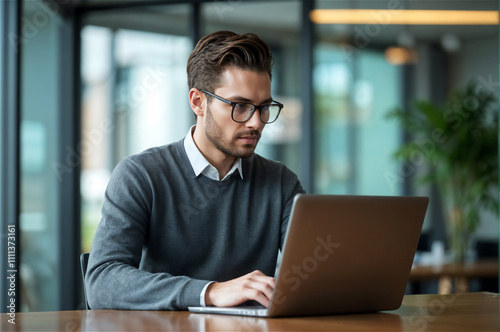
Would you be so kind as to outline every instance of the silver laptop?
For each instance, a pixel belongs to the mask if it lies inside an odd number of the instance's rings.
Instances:
[[[261,306],[215,307],[188,307],[190,312],[272,317],[357,313],[393,310],[400,308],[412,265],[429,199],[425,197],[358,196],[323,195],[297,195],[294,201],[283,250],[282,260],[270,306],[266,308]]]

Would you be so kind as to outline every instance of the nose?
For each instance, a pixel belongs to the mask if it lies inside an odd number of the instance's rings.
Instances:
[[[253,130],[258,130],[263,123],[262,122],[260,118],[260,110],[255,110],[255,111],[251,117],[250,119],[245,122],[245,126],[248,128],[255,129]]]

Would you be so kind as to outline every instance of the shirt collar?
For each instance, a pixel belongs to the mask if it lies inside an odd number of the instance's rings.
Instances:
[[[196,145],[193,139],[192,135],[194,131],[195,125],[189,129],[189,130],[184,140],[184,147],[189,160],[197,178],[201,174],[215,180],[219,180],[218,172],[214,166],[210,164],[199,150]],[[225,179],[237,170],[239,173],[241,178],[243,179],[242,164],[242,159],[238,157],[233,164],[231,169],[226,175],[223,180]]]

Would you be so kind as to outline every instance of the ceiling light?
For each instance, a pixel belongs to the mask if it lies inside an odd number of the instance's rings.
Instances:
[[[450,10],[396,10],[348,9],[343,10],[337,9],[318,9],[310,11],[310,17],[313,22],[319,24],[354,24],[407,25],[499,25],[499,11],[472,11]]]

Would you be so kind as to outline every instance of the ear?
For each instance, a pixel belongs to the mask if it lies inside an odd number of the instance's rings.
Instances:
[[[204,107],[206,102],[206,98],[202,92],[195,88],[191,88],[189,92],[189,97],[190,105],[194,113],[198,116],[204,116]]]

